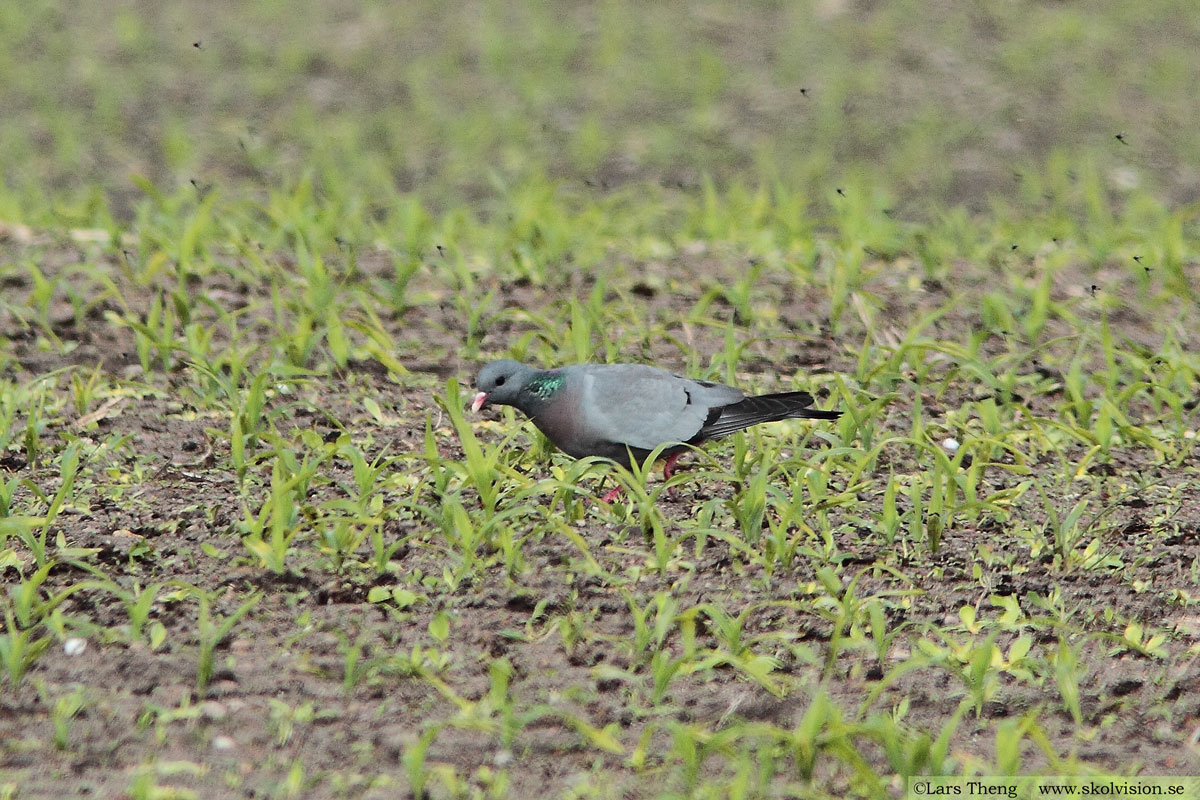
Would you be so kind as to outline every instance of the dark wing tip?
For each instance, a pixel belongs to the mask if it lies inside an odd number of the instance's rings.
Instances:
[[[840,411],[825,410],[810,408],[815,399],[807,392],[785,392],[745,398],[740,402],[719,408],[719,416],[714,420],[711,415],[695,439],[699,441],[723,436],[760,423],[799,418],[833,420],[842,416]]]

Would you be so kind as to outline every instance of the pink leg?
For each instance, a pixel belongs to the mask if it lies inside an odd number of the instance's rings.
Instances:
[[[669,480],[673,474],[675,469],[675,465],[677,461],[683,453],[683,451],[679,451],[668,456],[664,464],[663,472],[664,480]]]
[[[602,499],[602,502],[609,503],[613,502],[623,494],[623,489],[619,485],[605,494]]]
[[[668,456],[664,462],[663,472],[664,480],[669,480],[674,473],[676,463],[684,451],[679,451]],[[623,495],[623,490],[619,485],[608,492],[602,497],[602,501],[606,503],[611,503]],[[668,491],[674,492],[673,489]]]

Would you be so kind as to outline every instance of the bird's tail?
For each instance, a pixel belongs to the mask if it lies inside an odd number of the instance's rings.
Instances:
[[[816,409],[811,408],[815,398],[807,392],[784,392],[745,398],[737,403],[722,407],[718,416],[703,427],[696,438],[702,440],[721,437],[760,423],[796,418],[805,418],[830,420],[839,418],[841,412]]]

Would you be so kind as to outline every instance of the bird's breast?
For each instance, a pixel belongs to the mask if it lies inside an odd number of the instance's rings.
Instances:
[[[587,425],[579,403],[580,395],[578,387],[567,386],[555,394],[555,396],[532,410],[530,417],[538,429],[559,449],[575,457],[581,457],[593,454],[589,448],[590,437],[587,430]]]

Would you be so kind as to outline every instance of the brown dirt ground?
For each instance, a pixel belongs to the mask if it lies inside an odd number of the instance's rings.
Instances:
[[[633,635],[628,608],[618,591],[581,573],[579,548],[558,536],[532,538],[524,549],[525,569],[513,577],[494,564],[456,594],[398,615],[366,600],[369,589],[390,579],[312,569],[280,578],[246,562],[234,525],[240,509],[236,481],[206,428],[216,424],[173,391],[187,379],[178,374],[155,378],[154,390],[127,400],[83,434],[94,441],[126,434],[144,473],[118,502],[87,492],[57,525],[72,547],[98,548],[95,563],[120,584],[184,581],[223,594],[215,611],[224,615],[256,588],[264,597],[218,652],[217,671],[206,694],[195,694],[195,603],[157,603],[155,617],[169,632],[161,650],[93,636],[85,653],[69,658],[57,644],[44,654],[21,687],[0,692],[0,781],[18,779],[22,797],[121,797],[140,764],[194,761],[204,771],[163,777],[162,782],[197,789],[201,796],[266,797],[298,760],[310,776],[324,770],[362,783],[346,790],[350,796],[392,797],[404,783],[401,755],[430,715],[449,711],[427,682],[380,671],[347,695],[342,689],[343,641],[361,639],[366,659],[433,644],[426,627],[439,609],[454,615],[448,679],[461,696],[478,699],[488,691],[487,657],[506,656],[514,666],[513,693],[520,703],[553,701],[600,727],[615,721],[621,741],[631,746],[654,717],[630,702],[631,686],[596,676],[595,665],[629,666],[617,642]],[[1053,749],[1103,769],[1163,774],[1200,774],[1195,732],[1200,724],[1200,621],[1192,610],[1164,602],[1169,586],[1192,590],[1200,531],[1194,455],[1183,473],[1164,474],[1148,452],[1125,448],[1093,472],[1087,486],[1114,505],[1096,528],[1122,569],[1060,572],[994,519],[948,530],[936,556],[918,548],[901,556],[866,527],[841,534],[836,547],[849,564],[891,563],[919,590],[908,607],[890,609],[891,625],[942,624],[981,599],[980,585],[1020,599],[1057,592],[1078,630],[1120,632],[1109,613],[1170,634],[1168,660],[1119,655],[1097,642],[1082,648],[1087,674],[1080,688],[1086,737],[1059,706],[1054,686],[1006,683],[978,718],[968,715],[955,734],[952,753],[990,758],[995,725],[1037,708]],[[794,725],[818,684],[831,626],[823,617],[769,602],[805,600],[799,589],[816,575],[808,559],[767,577],[713,540],[698,558],[689,582],[674,587],[682,607],[717,599],[733,614],[752,606],[747,637],[788,629],[818,657],[814,665],[781,648],[782,671],[797,689],[781,700],[724,670],[710,681],[680,681],[659,713],[712,728],[729,717]],[[450,309],[430,304],[393,321],[398,340],[423,343],[411,376],[395,382],[370,363],[302,389],[292,424],[336,436],[335,418],[374,451],[419,451],[433,394],[447,373],[468,382],[476,366],[457,356],[465,331]],[[638,797],[672,775],[665,765],[638,774],[619,756],[600,756],[561,722],[549,720],[525,728],[513,745],[511,797],[560,795],[599,762],[609,771],[611,796]],[[104,321],[102,303],[82,328],[55,306],[55,335],[78,345],[65,357],[39,347],[37,332],[0,312],[0,342],[18,381],[63,368],[100,366],[106,375],[131,382],[138,369],[128,331]],[[749,379],[766,387],[793,370],[852,372],[860,331],[843,331],[845,346],[823,334],[828,310],[816,291],[775,280],[764,291],[805,342],[803,352],[782,353],[763,342],[749,345],[741,365]],[[876,704],[882,708],[909,697],[911,725],[937,730],[959,702],[959,687],[947,672],[920,670],[897,681]],[[618,574],[645,561],[641,538],[593,509],[578,530],[603,568]],[[497,759],[496,738],[451,727],[436,738],[428,758],[470,776]],[[937,285],[911,290],[900,276],[874,284],[881,310],[901,323],[946,300]],[[524,642],[505,633],[525,630],[540,602],[547,616],[577,614],[597,636],[567,648],[553,631]],[[845,654],[828,689],[848,708],[862,701],[877,671],[866,654]],[[117,629],[129,619],[120,603],[101,591],[79,593],[61,607],[67,617]],[[673,281],[662,291],[637,289],[650,317],[676,317],[700,297],[695,283]],[[78,684],[89,699],[72,725],[68,749],[52,749],[51,702]],[[732,486],[692,483],[662,504],[668,519],[687,519],[699,501],[732,494]],[[59,242],[27,252],[9,243],[11,257],[36,255],[45,270],[69,274],[87,253]],[[441,575],[445,555],[415,537],[396,554],[406,572]],[[312,702],[318,714],[283,742],[267,722],[277,701],[293,708]],[[980,389],[961,376],[922,397],[927,413],[958,406]],[[53,485],[48,470],[13,451],[4,454],[0,475]],[[938,336],[961,341],[978,322],[967,303],[940,321]],[[913,397],[902,389],[877,422],[884,430],[906,431]],[[666,274],[722,276],[719,258],[684,255]],[[536,307],[546,302],[540,289],[502,285],[499,306]],[[530,324],[505,317],[483,342],[492,353]],[[889,574],[868,569],[859,590],[863,596],[906,587]],[[1131,314],[1113,323],[1133,341],[1157,338],[1151,322]],[[636,357],[678,365],[678,347],[651,341]],[[150,721],[147,711],[191,703],[195,714],[171,723]],[[360,397],[373,396],[398,422],[382,427],[361,409]],[[669,585],[647,572],[633,589],[643,601]],[[50,573],[51,590],[87,577],[63,564]],[[389,539],[402,540],[422,522],[394,518],[385,530]],[[1094,279],[1083,274],[1059,293],[1087,305],[1079,289]],[[332,779],[305,789],[305,797],[336,796]],[[437,429],[444,454],[459,453],[451,430]],[[29,289],[18,276],[8,276],[3,290],[12,297]],[[880,500],[873,491],[854,512],[867,519]],[[1035,412],[1050,409],[1051,392],[1026,399]],[[695,333],[690,341],[705,357],[718,345]],[[1045,514],[1033,500],[1019,512],[1037,524]],[[247,295],[247,287],[213,285],[205,290]],[[70,405],[58,411],[55,425],[72,425]],[[87,478],[96,487],[107,479],[97,463]],[[615,289],[633,291],[635,279],[615,279]],[[1027,767],[1045,760],[1029,745]],[[231,737],[230,749],[213,749],[218,737]],[[1057,506],[1068,509],[1075,498],[1055,497]],[[364,783],[385,774],[396,783]],[[984,546],[998,557],[981,561]]]

